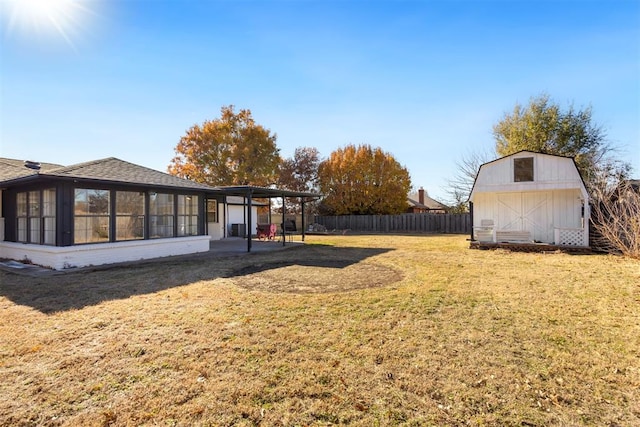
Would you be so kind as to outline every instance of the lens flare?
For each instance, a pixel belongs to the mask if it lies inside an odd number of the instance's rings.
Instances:
[[[7,22],[6,31],[8,35],[16,36],[34,41],[44,41],[50,43],[56,42],[56,38],[64,40],[69,46],[75,48],[74,41],[81,29],[86,24],[87,16],[92,14],[85,0],[2,0],[3,5],[0,11]]]

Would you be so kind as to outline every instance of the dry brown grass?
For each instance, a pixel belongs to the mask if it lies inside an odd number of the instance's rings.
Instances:
[[[0,422],[4,425],[365,425],[592,425],[619,426],[640,425],[640,262],[628,259],[600,255],[532,254],[468,250],[464,236],[311,236],[307,245],[272,253],[176,260],[37,278],[0,272]]]

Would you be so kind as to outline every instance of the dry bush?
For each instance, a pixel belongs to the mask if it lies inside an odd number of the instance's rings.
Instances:
[[[597,236],[594,243],[597,248],[606,252],[621,254],[640,260],[640,189],[627,180],[611,190],[604,190],[596,191],[595,198],[596,202],[592,205],[592,223]]]

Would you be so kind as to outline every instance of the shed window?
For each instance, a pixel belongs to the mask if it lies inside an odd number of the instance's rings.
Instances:
[[[534,181],[533,157],[529,157],[525,158],[518,158],[514,159],[514,182],[521,182]]]

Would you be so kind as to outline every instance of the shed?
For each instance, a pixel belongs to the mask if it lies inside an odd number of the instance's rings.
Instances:
[[[583,180],[573,158],[528,151],[521,151],[484,164],[480,166],[469,198],[473,231],[472,240],[498,243],[503,242],[521,242],[544,243],[562,246],[589,247],[589,197]]]

